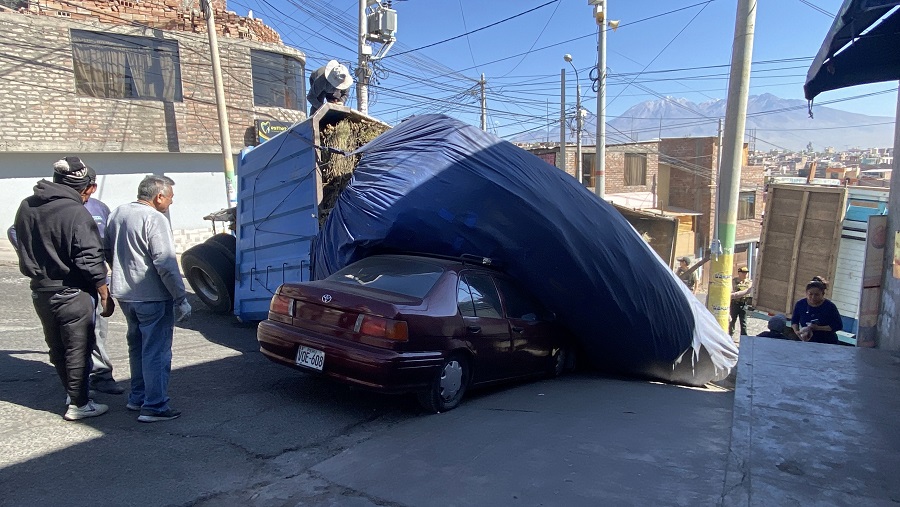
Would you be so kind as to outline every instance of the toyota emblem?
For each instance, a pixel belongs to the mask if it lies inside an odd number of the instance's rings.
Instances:
[[[332,296],[329,294],[324,294],[321,299],[323,303],[330,303],[332,300]]]

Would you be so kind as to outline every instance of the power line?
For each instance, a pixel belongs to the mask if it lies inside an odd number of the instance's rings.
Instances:
[[[466,40],[470,55],[472,59],[472,63],[477,67],[477,63],[475,60],[474,53],[472,49],[471,42],[467,34],[466,36]],[[460,12],[463,24],[463,29],[468,30],[466,23],[464,10],[462,6],[462,0],[458,0],[458,4],[460,8]]]
[[[663,53],[693,22],[705,9],[711,1],[703,4],[701,8],[685,25],[657,54],[649,63],[645,65],[641,72],[640,72],[633,78],[631,82],[626,85],[612,100],[607,103],[607,106],[615,101],[621,94],[627,88]]]
[[[516,69],[524,60],[531,52],[544,33],[546,29],[549,25],[556,13],[559,7],[560,3],[558,3],[549,17],[540,32],[537,36],[527,52],[526,52],[515,66],[507,72],[504,76],[508,75]]]
[[[834,19],[836,16],[828,11],[806,0],[798,0],[802,3],[806,5],[832,19]]]
[[[519,17],[547,6],[560,1],[561,0],[552,0],[543,4],[496,22],[459,35],[423,46],[398,53],[388,55],[383,58],[387,58],[394,57],[435,46],[441,44],[463,37],[500,24]]]

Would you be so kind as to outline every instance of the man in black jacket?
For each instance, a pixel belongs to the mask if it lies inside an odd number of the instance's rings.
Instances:
[[[104,316],[110,316],[114,310],[113,300],[109,296],[106,280],[107,274],[97,224],[83,205],[89,196],[90,179],[87,166],[77,157],[67,157],[54,164],[53,182],[41,179],[34,188],[34,195],[25,199],[19,207],[15,220],[19,246],[18,252],[20,271],[31,279],[33,304],[42,324],[46,341],[50,349],[50,358],[67,392],[68,409],[63,417],[68,421],[103,415],[109,408],[90,399],[88,376],[90,369],[94,335],[94,310],[98,295]]]

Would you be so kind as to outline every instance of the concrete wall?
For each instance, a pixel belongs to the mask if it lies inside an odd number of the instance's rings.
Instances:
[[[900,158],[895,157],[893,163],[893,175],[890,188],[887,225],[888,235],[885,248],[884,271],[882,286],[882,297],[877,329],[876,347],[891,350],[900,350],[900,279],[895,277],[894,270],[900,270],[900,265],[895,265],[894,259],[895,255],[900,255],[896,250],[896,243],[900,239],[896,239],[900,233],[900,177],[896,176],[900,173]],[[894,153],[900,152],[900,128],[895,127],[894,148]],[[900,92],[898,92],[896,118],[900,119]]]
[[[201,217],[227,206],[221,156],[216,154],[106,154],[84,155],[84,160],[98,171],[98,191],[93,195],[113,209],[117,206],[135,200],[138,184],[144,176],[151,174],[161,174],[171,177],[175,182],[175,197],[169,215],[180,251],[212,235],[212,224]],[[15,168],[13,172],[4,174],[4,191],[7,198],[0,207],[0,227],[4,230],[13,223],[15,213],[21,200],[32,194],[35,183],[42,178],[50,179],[52,163],[60,158],[60,154],[38,153],[24,154],[5,154],[3,164]],[[0,243],[0,248],[9,249],[4,238]],[[221,230],[221,222],[215,226]]]

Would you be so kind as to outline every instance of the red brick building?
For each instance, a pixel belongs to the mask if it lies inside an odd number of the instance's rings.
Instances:
[[[718,141],[716,137],[701,137],[697,138],[670,138],[660,140],[660,189],[659,201],[662,209],[682,209],[697,212],[693,225],[694,237],[694,254],[699,255],[709,247],[714,231],[715,224],[716,188],[715,184],[718,164]],[[735,245],[735,266],[749,264],[755,245],[759,241],[763,212],[764,166],[747,166],[748,149],[746,144],[743,151]]]
[[[0,59],[6,65],[0,85],[0,114],[5,120],[0,135],[0,166],[9,195],[16,196],[0,208],[0,223],[11,223],[18,199],[28,194],[36,179],[48,176],[53,162],[67,155],[79,155],[99,172],[100,198],[112,207],[133,199],[139,179],[148,173],[166,174],[175,178],[180,199],[171,212],[175,232],[207,228],[201,216],[226,206],[221,148],[206,22],[195,0],[50,0],[39,2],[22,1],[11,9],[0,9]],[[305,54],[282,44],[279,35],[261,20],[229,13],[223,0],[214,3],[232,148],[235,154],[245,146],[257,144],[256,122],[263,121],[295,122],[305,118]],[[17,0],[3,0],[8,7]]]
[[[679,220],[679,229],[675,255],[699,257],[709,248],[715,225],[716,178],[718,162],[718,141],[716,137],[669,138],[653,141],[608,145],[606,153],[606,198],[628,208],[655,209]],[[741,182],[739,197],[735,260],[736,267],[749,264],[759,238],[763,214],[764,166],[747,166],[748,150],[746,144],[743,151]],[[595,146],[583,147],[583,183],[593,191]],[[552,165],[556,163],[559,150],[558,146],[525,147]],[[575,177],[575,147],[569,144],[566,149],[566,172]]]
[[[606,193],[643,192],[651,192],[658,172],[658,141],[649,141],[607,145],[606,158]],[[595,181],[595,146],[582,146],[582,182],[587,187],[593,190]],[[526,146],[525,148],[552,165],[558,165],[559,147],[555,146]],[[576,146],[567,144],[565,171],[572,176],[576,177]]]

